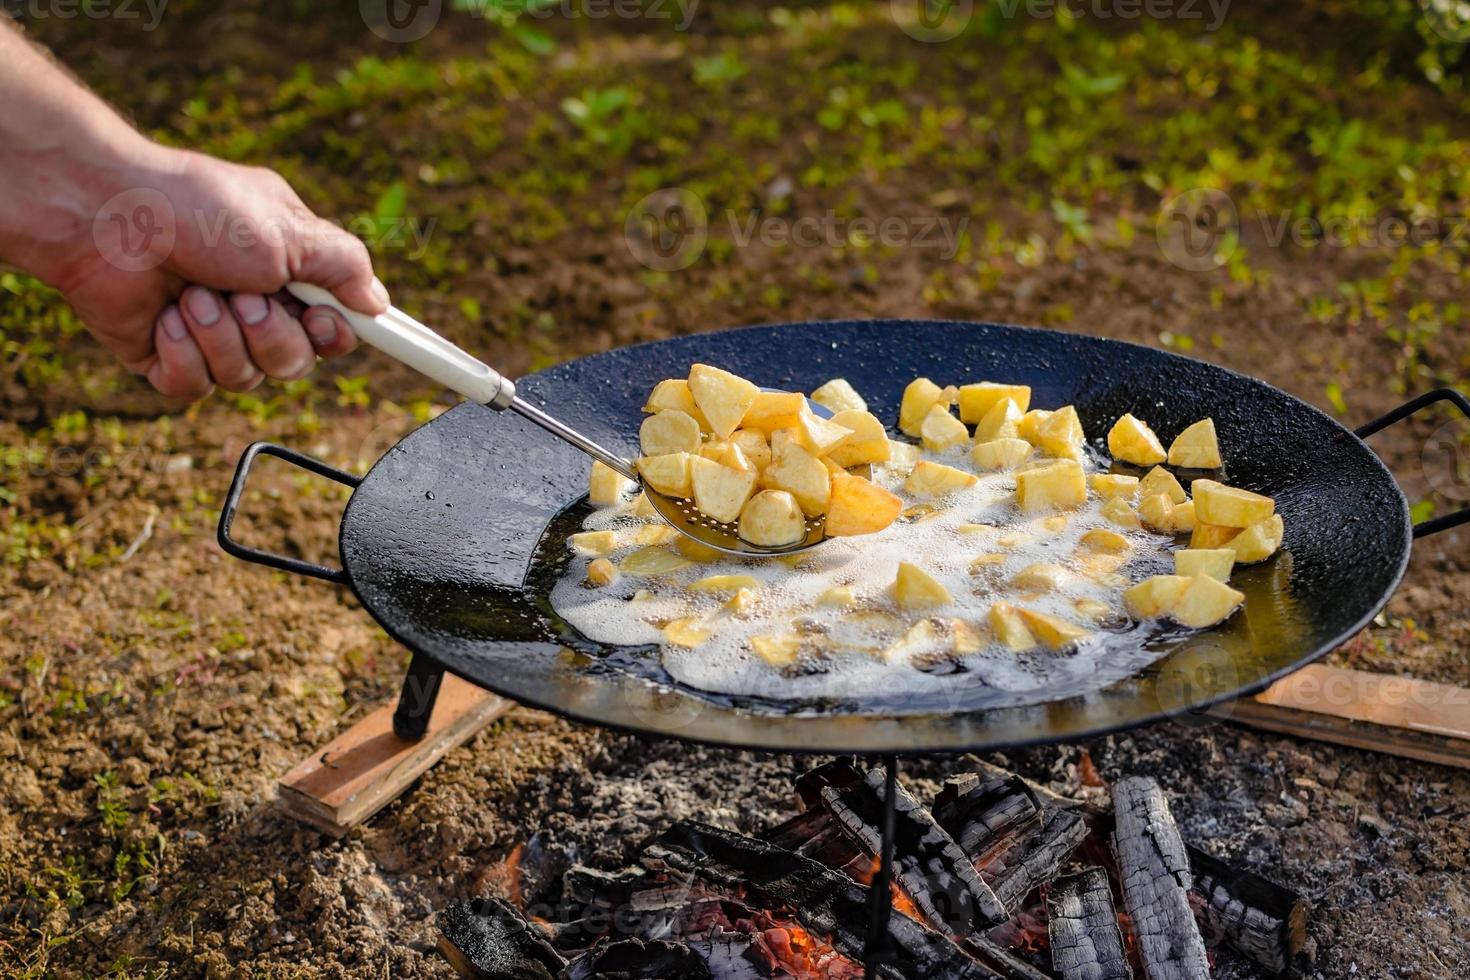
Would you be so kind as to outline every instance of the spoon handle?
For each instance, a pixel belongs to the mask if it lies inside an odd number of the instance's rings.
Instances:
[[[373,316],[349,308],[327,290],[307,283],[293,282],[286,287],[294,296],[311,306],[330,306],[344,316],[362,341],[467,398],[497,410],[511,410],[605,464],[629,479],[639,481],[639,476],[631,463],[517,396],[514,383],[489,366],[402,311],[391,307],[383,315]]]
[[[465,397],[498,410],[509,408],[515,398],[515,385],[489,366],[439,335],[428,327],[402,311],[391,307],[383,315],[373,316],[349,308],[327,290],[307,283],[293,282],[286,287],[296,297],[309,305],[333,307],[346,319],[361,340]]]

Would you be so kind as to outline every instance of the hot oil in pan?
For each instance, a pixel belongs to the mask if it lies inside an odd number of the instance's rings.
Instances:
[[[1237,687],[1253,659],[1267,660],[1266,651],[1289,643],[1305,628],[1289,599],[1290,555],[1282,555],[1261,566],[1238,569],[1232,584],[1247,594],[1247,608],[1220,629],[1202,632],[1183,631],[1160,623],[1134,624],[1115,614],[1095,624],[1082,658],[1073,650],[994,651],[1007,662],[1001,683],[969,658],[950,656],[917,658],[901,689],[879,683],[819,696],[804,695],[802,689],[820,688],[832,666],[821,658],[806,658],[786,671],[786,684],[774,695],[768,690],[728,693],[669,672],[655,643],[620,645],[596,642],[570,624],[554,607],[550,595],[576,562],[565,545],[566,537],[581,530],[592,510],[583,502],[560,514],[543,535],[527,585],[535,592],[537,608],[560,641],[580,656],[585,669],[629,673],[716,703],[781,714],[909,714],[962,713],[1017,705],[1052,703],[1113,687],[1142,683],[1157,690],[1164,703],[1190,704]],[[1129,582],[1163,570],[1157,553],[1118,570]],[[1018,688],[1002,680],[1031,674],[1046,682]],[[1086,667],[1075,671],[1056,670],[1069,659]],[[1015,598],[998,589],[995,598]]]

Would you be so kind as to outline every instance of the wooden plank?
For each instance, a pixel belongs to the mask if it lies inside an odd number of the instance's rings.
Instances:
[[[1226,703],[1211,710],[1211,715],[1260,729],[1462,768],[1470,768],[1470,689],[1409,678],[1314,664],[1292,674],[1255,697]]]
[[[1212,713],[1221,719],[1268,731],[1470,770],[1470,742],[1422,732],[1384,727],[1304,710],[1260,703],[1252,699],[1245,699],[1212,709]]]
[[[1405,677],[1342,668],[1319,664],[1312,664],[1282,679],[1255,698],[1259,703],[1314,712],[1357,721],[1462,739],[1470,739],[1470,689]]]
[[[287,813],[338,838],[388,804],[444,755],[515,706],[510,702],[452,675],[445,674],[428,730],[420,741],[404,741],[393,732],[394,703],[382,705],[306,759],[280,780],[277,787],[278,803]]]

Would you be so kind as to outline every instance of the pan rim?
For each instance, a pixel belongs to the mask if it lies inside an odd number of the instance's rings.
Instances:
[[[363,607],[385,632],[416,656],[424,656],[444,670],[518,704],[540,709],[577,723],[626,734],[723,748],[801,755],[851,754],[913,756],[956,755],[968,752],[1086,740],[1189,715],[1197,715],[1220,704],[1250,696],[1332,652],[1371,623],[1401,586],[1412,555],[1412,520],[1406,495],[1382,457],[1343,423],[1313,405],[1267,381],[1225,366],[1132,341],[1005,322],[920,318],[865,318],[758,323],[647,341],[585,355],[518,379],[517,384],[531,383],[573,363],[607,355],[631,352],[683,340],[773,329],[838,327],[872,329],[908,326],[921,327],[980,328],[1041,334],[1104,347],[1122,347],[1174,362],[1203,366],[1242,382],[1265,388],[1294,405],[1300,412],[1357,443],[1397,496],[1399,521],[1389,531],[1398,530],[1397,556],[1380,597],[1352,623],[1290,664],[1270,670],[1228,692],[1208,695],[1181,708],[1146,711],[1136,716],[1059,733],[1021,736],[1004,741],[986,740],[964,745],[890,745],[882,748],[831,744],[817,739],[797,745],[786,741],[779,745],[638,726],[500,688],[411,641],[397,624],[385,620],[358,587],[346,534],[358,496],[356,489],[348,502],[339,525],[338,546],[348,584]],[[816,716],[820,718],[857,717],[877,722],[924,718],[962,720],[983,711],[945,714]],[[746,709],[703,702],[702,706],[759,721],[770,716]],[[410,431],[384,453],[363,476],[362,485],[366,485],[375,469],[422,426]],[[1076,700],[1072,699],[1004,710],[1024,710]],[[449,411],[465,411],[462,401]],[[630,677],[628,682],[647,683]]]

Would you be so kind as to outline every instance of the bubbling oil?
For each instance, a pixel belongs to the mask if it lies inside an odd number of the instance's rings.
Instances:
[[[817,549],[785,559],[688,560],[673,544],[677,534],[656,517],[638,517],[631,499],[595,510],[584,520],[583,531],[612,531],[615,544],[606,557],[621,569],[615,582],[597,589],[585,584],[591,555],[574,554],[551,592],[551,605],[565,621],[592,641],[615,646],[658,646],[664,670],[677,683],[712,694],[769,701],[872,701],[877,693],[890,710],[907,699],[931,708],[949,693],[983,687],[990,705],[1025,705],[1053,700],[1059,691],[1092,692],[1138,672],[1165,652],[1142,642],[1117,642],[1131,627],[1121,593],[1132,582],[1173,570],[1173,537],[1116,526],[1101,514],[1102,500],[1094,493],[1078,508],[1048,513],[1022,513],[1015,502],[1015,473],[981,473],[975,485],[938,499],[915,497],[902,488],[909,467],[874,466],[872,480],[904,498],[905,516],[878,534],[828,540]],[[1090,631],[1088,636],[1058,649],[1009,650],[988,627],[989,610],[1000,600],[1058,617]],[[893,583],[900,561],[918,565],[947,589],[954,601],[930,610],[904,610],[896,602]],[[711,576],[747,576],[755,581],[742,609],[731,608],[730,592],[702,592],[689,586]],[[1129,546],[1119,561],[1086,546],[1081,539],[1094,528],[1123,534]],[[964,448],[921,456],[971,472]],[[756,651],[773,643],[794,655],[790,663],[772,662]],[[628,557],[651,548],[630,566],[652,559],[658,570],[645,575],[629,571]],[[1088,473],[1106,470],[1097,457],[1082,462]],[[1021,572],[1047,565],[1044,583]],[[834,601],[837,589],[850,590],[851,602]]]

